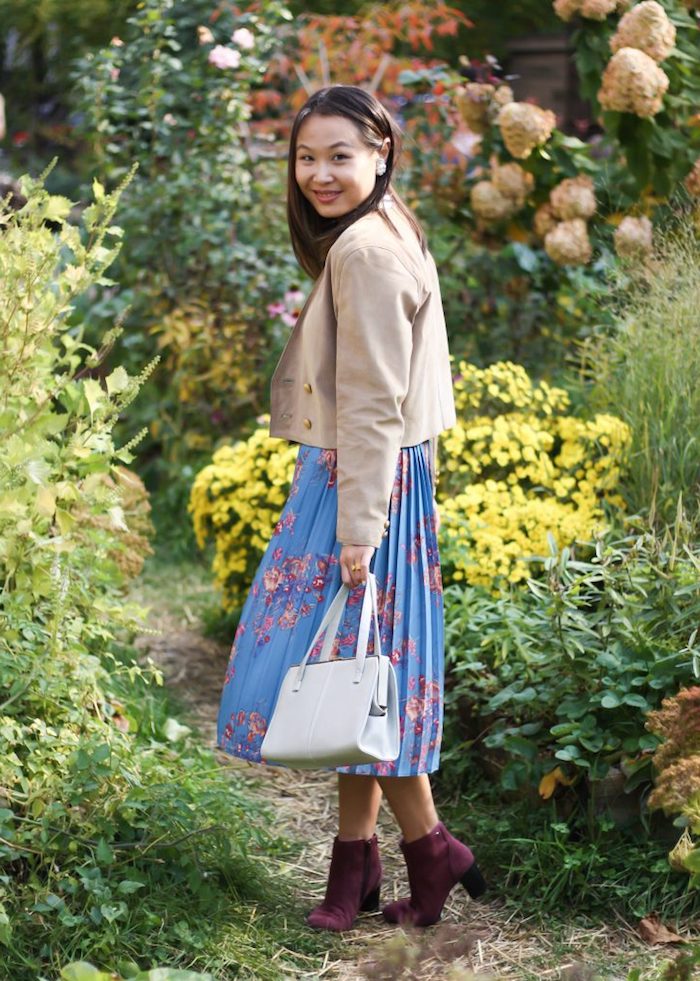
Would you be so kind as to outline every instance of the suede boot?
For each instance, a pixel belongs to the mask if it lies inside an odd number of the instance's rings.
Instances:
[[[470,849],[452,836],[440,821],[431,832],[421,838],[409,843],[402,840],[400,844],[406,862],[411,893],[410,899],[402,899],[389,904],[382,912],[388,922],[424,927],[439,921],[447,896],[460,881],[472,898],[477,898],[486,890],[486,884]]]
[[[341,841],[337,836],[334,841],[328,880],[324,901],[307,915],[307,924],[314,928],[340,932],[350,929],[359,911],[378,911],[382,870],[376,834],[368,840]]]

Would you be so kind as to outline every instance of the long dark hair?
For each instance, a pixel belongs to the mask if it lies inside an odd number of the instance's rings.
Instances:
[[[374,95],[359,87],[348,85],[335,85],[321,89],[312,95],[298,113],[293,124],[289,143],[287,214],[293,248],[300,265],[314,279],[322,272],[328,250],[341,233],[359,218],[376,210],[393,230],[397,232],[388,214],[380,206],[385,195],[390,194],[395,206],[407,219],[414,230],[424,252],[427,247],[424,233],[416,218],[391,185],[392,177],[402,145],[401,130],[385,108]],[[347,214],[335,219],[320,216],[302,193],[294,176],[299,128],[311,114],[345,117],[353,122],[366,146],[380,151],[387,137],[390,142],[386,171],[382,176],[378,176],[373,190],[366,200]]]

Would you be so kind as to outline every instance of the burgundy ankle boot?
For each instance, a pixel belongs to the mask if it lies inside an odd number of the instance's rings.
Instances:
[[[440,821],[431,832],[409,844],[402,840],[400,844],[406,862],[411,893],[410,899],[402,899],[391,903],[383,909],[384,918],[389,922],[423,927],[433,924],[439,920],[448,895],[459,881],[474,900],[486,891],[486,884],[470,849],[452,836]]]
[[[341,841],[337,836],[334,840],[330,868],[324,901],[307,915],[307,924],[314,928],[340,932],[350,929],[359,911],[378,911],[382,870],[376,834],[368,840]]]

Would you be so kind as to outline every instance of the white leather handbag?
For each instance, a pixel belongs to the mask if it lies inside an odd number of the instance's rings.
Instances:
[[[343,583],[328,609],[302,661],[288,669],[281,686],[278,697],[261,749],[262,758],[269,763],[281,763],[294,768],[307,769],[396,760],[400,750],[397,687],[394,669],[389,658],[381,653],[377,606],[376,577],[369,572],[362,604],[355,657],[329,659],[335,637],[340,626],[350,589]],[[324,630],[325,635],[319,659],[308,663],[311,653]],[[374,653],[366,655],[371,625],[374,629]]]

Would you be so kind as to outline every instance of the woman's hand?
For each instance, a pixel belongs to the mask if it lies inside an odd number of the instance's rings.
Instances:
[[[340,565],[342,582],[352,588],[366,581],[369,570],[369,565],[375,550],[373,546],[354,545],[344,544],[341,549],[339,561]]]

